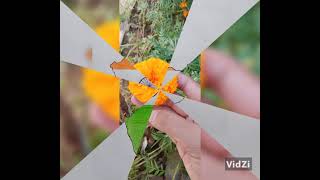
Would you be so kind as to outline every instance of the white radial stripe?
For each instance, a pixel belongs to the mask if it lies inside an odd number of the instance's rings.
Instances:
[[[130,81],[139,83],[139,81],[141,81],[144,77],[139,71],[135,70],[128,70],[118,69],[114,69],[115,76],[120,78],[123,79]]]
[[[92,69],[101,72],[112,75],[114,75],[119,78],[124,79],[129,81],[138,82],[144,77],[139,71],[133,70],[120,70],[114,69],[113,71],[110,67],[110,64],[121,61],[124,58],[102,39],[84,22],[75,14],[64,4],[60,1],[60,57],[62,61],[73,64],[83,67]],[[92,61],[87,60],[84,53],[90,48],[92,48],[93,58],[92,56]]]
[[[157,94],[150,98],[145,104],[148,105],[154,105],[158,97],[159,93],[157,93]]]
[[[109,65],[114,62],[118,62],[124,58],[102,39],[84,22],[74,13],[62,2],[60,0],[60,60],[69,63],[77,65],[83,67],[92,69],[101,72],[109,74],[113,74],[112,70]],[[92,61],[86,59],[86,52],[91,48],[92,50]]]
[[[253,6],[259,1],[257,0],[194,0],[191,6],[190,12],[187,18],[182,31],[175,50],[169,65],[177,70],[181,70],[194,60],[202,51],[208,47],[220,36],[234,23],[242,16]],[[168,82],[170,80],[167,76],[164,82]]]
[[[61,179],[64,180],[113,180],[128,180],[128,174],[131,168],[135,155],[132,145],[131,141],[127,133],[126,125],[123,124],[105,140],[78,164],[67,174]]]
[[[167,80],[168,81],[163,81],[163,83],[161,84],[166,85],[169,81],[170,83],[170,79],[171,80],[175,77],[173,76],[179,75],[177,74],[181,71],[168,70],[165,77]]]
[[[242,115],[213,106],[186,98],[180,102],[176,104],[179,107],[185,112],[196,122],[209,134],[213,137],[230,152],[233,156],[238,157],[252,157],[253,162],[252,167],[253,172],[259,179],[260,175],[260,121],[256,119]],[[181,100],[181,96],[176,95],[168,93],[165,94],[174,102]]]

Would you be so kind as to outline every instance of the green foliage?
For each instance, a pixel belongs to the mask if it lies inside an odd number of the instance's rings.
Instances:
[[[146,166],[148,175],[149,174],[151,174],[155,176],[162,176],[165,172],[163,168],[158,166],[157,162],[154,160],[149,160],[151,161],[146,161]]]
[[[130,137],[135,153],[138,153],[141,143],[141,142],[143,138],[144,132],[147,126],[149,118],[151,114],[152,110],[152,106],[150,105],[145,105],[135,111],[134,114],[130,117],[125,121],[129,137]]]
[[[155,129],[149,129],[151,132],[151,137],[154,142],[146,147],[145,153],[141,153],[137,154],[130,171],[128,177],[130,180],[143,179],[149,179],[155,176],[164,176],[166,169],[166,165],[167,161],[166,157],[173,152],[177,152],[176,148],[174,144],[169,137],[169,136]],[[183,164],[180,164],[177,170],[186,172],[184,168],[183,169]],[[181,160],[179,156],[177,157]]]
[[[158,144],[160,148],[160,150],[166,154],[166,155],[174,151],[175,146],[167,134],[161,133],[160,131],[156,131],[154,128],[152,132],[152,137],[155,141],[155,143],[151,146],[153,147]]]
[[[199,56],[189,64],[188,65],[185,69],[182,70],[183,74],[190,76],[193,80],[199,83],[200,81],[200,56]]]
[[[161,0],[155,1],[137,0],[136,10],[137,12],[131,16],[131,30],[127,34],[128,42],[122,46],[122,53],[127,56],[129,60],[135,63],[146,59],[150,57],[156,57],[164,60],[168,62],[170,61],[174,51],[185,21],[185,17],[183,17],[182,12],[179,6],[180,0]],[[188,5],[191,5],[192,0],[188,0]],[[130,47],[128,49],[128,43]]]
[[[146,15],[147,22],[151,22],[151,27],[153,32],[155,36],[152,40],[152,45],[153,47],[150,52],[150,55],[154,57],[158,57],[165,60],[169,62],[171,58],[175,48],[183,26],[184,22],[184,18],[180,12],[179,1],[175,0],[160,0],[153,6],[153,10],[148,12]]]

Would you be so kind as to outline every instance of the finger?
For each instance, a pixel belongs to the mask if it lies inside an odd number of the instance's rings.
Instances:
[[[250,72],[231,58],[225,55],[214,50],[208,50],[203,53],[202,62],[202,67],[204,72],[205,80],[204,84],[214,90],[225,102],[228,107],[232,110],[239,113],[258,118],[260,115],[260,83],[258,79],[249,73]]]
[[[230,153],[219,143],[206,132],[202,129],[201,130],[201,147],[202,149],[207,151],[218,157],[225,157],[230,156]]]
[[[164,104],[166,106],[170,107],[172,109],[179,115],[186,119],[188,116],[188,114],[187,114],[180,108],[171,100],[168,98]]]
[[[173,110],[179,115],[182,117],[186,120],[191,122],[195,124],[197,124],[194,120],[190,118],[188,114],[183,111],[182,109],[169,99],[168,98],[165,104],[165,105],[169,107]]]
[[[188,98],[192,99],[193,100],[200,101],[201,97],[201,90],[200,85],[189,77],[181,73],[179,73],[178,76],[178,88],[184,92]]]
[[[155,128],[163,132],[164,132],[177,141],[184,142],[193,142],[194,140],[199,141],[200,139],[200,127],[190,121],[186,121],[186,120],[171,109],[167,107],[163,106],[155,106],[153,109],[152,114],[151,114],[149,123]]]
[[[138,107],[144,106],[143,105],[143,103],[138,100],[138,99],[133,96],[131,98],[131,102]]]
[[[201,90],[199,84],[194,81],[189,77],[181,73],[179,73],[178,76],[178,88],[184,92],[188,98],[198,101],[200,101],[201,97]],[[189,115],[186,113],[173,102],[169,99],[168,98],[165,104],[165,105],[173,109],[174,111],[187,120],[189,120]]]
[[[183,110],[176,105],[169,99],[167,99],[167,100],[164,104],[164,105],[169,107],[171,108],[177,113],[184,118],[187,118],[188,116]],[[132,96],[131,98],[131,102],[138,107],[140,107],[144,105],[143,103],[139,101],[136,97]]]
[[[183,161],[186,168],[189,174],[192,179],[198,179],[200,170],[201,145],[200,141],[201,135],[201,130],[199,126],[189,121],[187,121],[176,113],[171,109],[167,107],[163,106],[154,107],[154,108],[150,118],[150,122],[152,126],[161,131],[166,133],[175,142],[180,156]]]

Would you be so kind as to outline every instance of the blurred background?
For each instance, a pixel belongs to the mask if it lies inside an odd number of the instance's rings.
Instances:
[[[119,97],[111,95],[119,93],[119,81],[111,76],[101,74],[78,66],[65,63],[60,63],[60,176],[62,177],[110,134],[115,129],[118,127],[118,121]],[[63,0],[64,3],[104,39],[107,40],[105,34],[112,32],[119,32],[119,0]],[[119,43],[119,35],[114,35],[113,45],[115,49]],[[108,105],[116,107],[115,109],[107,108]],[[108,86],[104,85],[109,82]]]
[[[234,24],[208,48],[213,48],[221,51],[231,56],[236,60],[245,66],[248,70],[259,78],[260,76],[260,2],[259,2],[251,9]],[[222,99],[218,96],[211,90],[205,89],[207,88],[202,88],[202,96],[212,102],[207,103],[213,104],[222,108],[227,108]]]

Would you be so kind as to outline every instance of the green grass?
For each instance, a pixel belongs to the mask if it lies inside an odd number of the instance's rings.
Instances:
[[[153,143],[147,146],[145,151],[146,152],[137,154],[137,155],[132,165],[128,178],[129,180],[144,179],[150,179],[151,177],[158,176],[164,176],[165,174],[166,158],[169,154],[177,150],[174,144],[169,137],[165,134],[158,131],[154,129],[147,129],[151,131],[151,138],[153,139]]]
[[[127,42],[122,46],[121,51],[124,56],[127,56],[130,61],[135,63],[140,62],[147,59],[151,57],[156,57],[166,61],[170,62],[185,21],[185,19],[182,14],[179,4],[182,0],[162,0],[154,1],[150,3],[144,0],[138,0],[135,9],[135,13],[132,13],[130,23],[132,23],[131,27],[133,27],[127,35]],[[193,1],[189,0],[187,4],[191,4]]]

